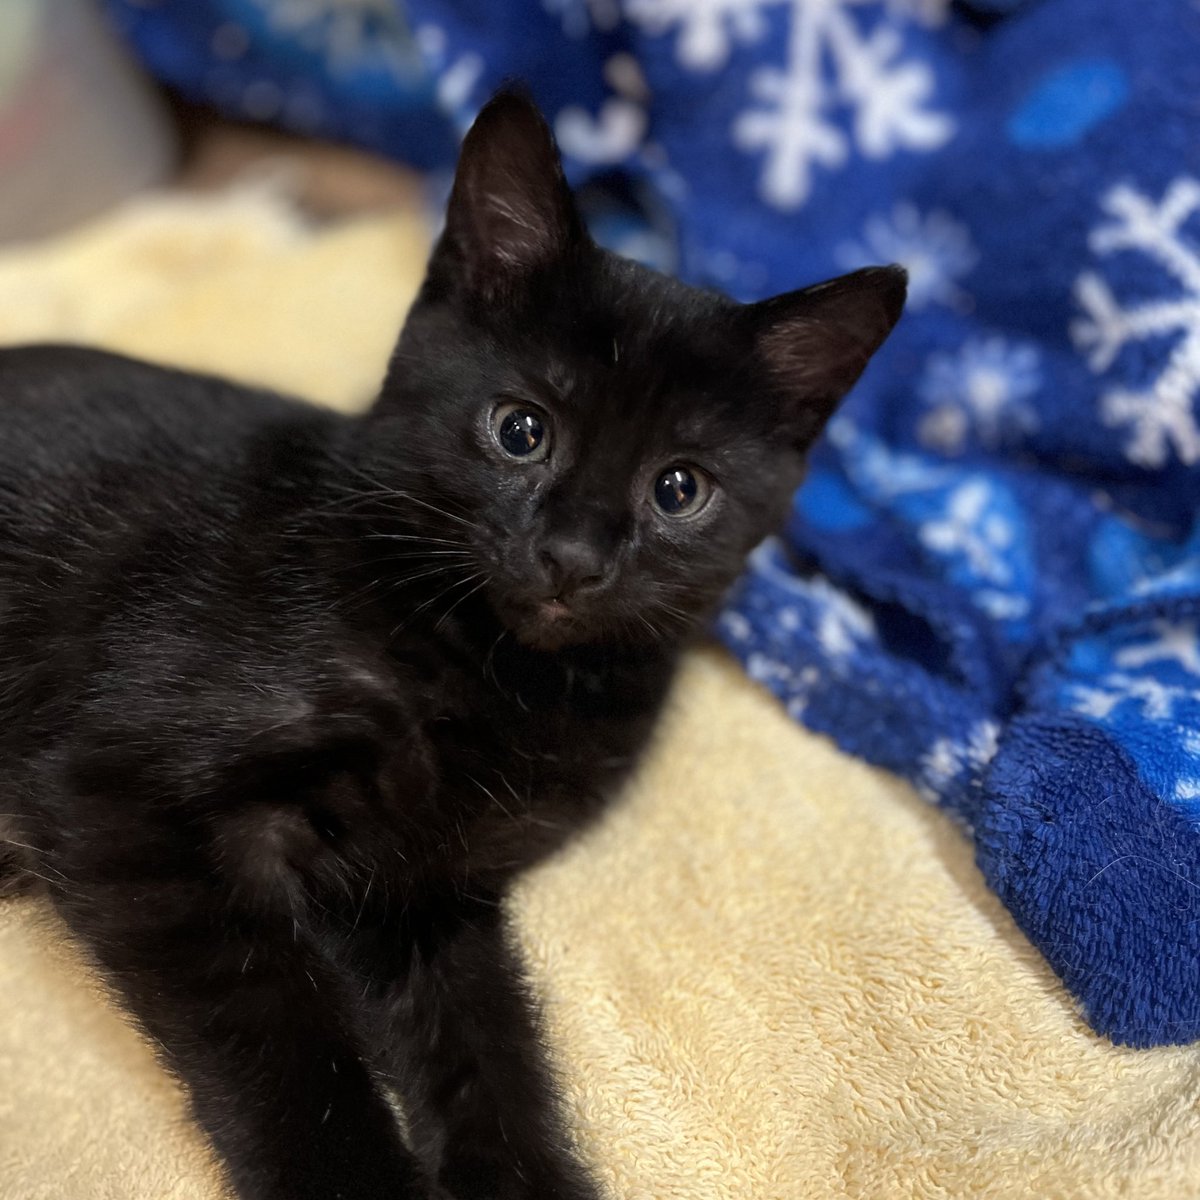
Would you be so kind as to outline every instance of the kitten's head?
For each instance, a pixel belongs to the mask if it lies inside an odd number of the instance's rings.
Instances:
[[[491,608],[520,641],[541,648],[682,631],[709,613],[741,569],[746,552],[781,524],[803,472],[804,454],[893,326],[904,304],[905,274],[895,267],[866,270],[750,306],[684,285],[597,248],[582,226],[564,179],[551,133],[533,105],[519,95],[504,92],[484,108],[465,140],[441,239],[434,250],[424,287],[408,318],[370,427],[372,471],[420,498],[439,538],[464,543]]]

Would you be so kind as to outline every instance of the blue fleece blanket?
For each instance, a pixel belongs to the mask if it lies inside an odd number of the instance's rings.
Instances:
[[[457,138],[480,102],[503,77],[525,77],[550,115],[602,241],[688,278],[751,299],[868,263],[902,261],[912,272],[910,311],[824,440],[784,536],[760,550],[718,624],[724,641],[797,718],[865,758],[904,774],[974,837],[981,871],[1076,996],[1097,1031],[1138,1046],[1200,1039],[1200,523],[1200,8],[1187,0],[995,0],[950,6],[946,0],[212,0],[109,0],[113,13],[156,72],[188,92],[242,114],[357,141],[438,172],[450,169]]]

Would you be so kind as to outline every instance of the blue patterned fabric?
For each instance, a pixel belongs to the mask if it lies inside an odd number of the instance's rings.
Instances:
[[[502,78],[523,76],[551,117],[602,241],[747,300],[872,262],[903,261],[911,271],[910,310],[820,446],[784,537],[761,548],[719,622],[720,636],[793,715],[855,753],[904,774],[974,837],[981,871],[1073,992],[1096,1030],[1137,1046],[1200,1039],[1200,424],[1200,8],[1186,0],[975,0],[666,0],[109,0],[113,14],[162,78],[233,111],[359,142],[438,172],[450,168],[458,132]]]

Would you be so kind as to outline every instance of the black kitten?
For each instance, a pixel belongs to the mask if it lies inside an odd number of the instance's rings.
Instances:
[[[598,811],[646,742],[683,643],[707,618],[753,546],[783,519],[809,445],[899,316],[905,287],[900,269],[873,269],[753,306],[691,289],[600,251],[582,229],[545,123],[524,99],[504,94],[487,107],[466,139],[443,234],[372,411],[350,419],[257,391],[82,349],[43,347],[0,352],[0,789],[13,818],[6,833],[189,1089],[194,1109],[243,1200],[596,1197],[596,1187],[568,1150],[519,966],[506,938],[500,902],[515,874],[556,847]]]

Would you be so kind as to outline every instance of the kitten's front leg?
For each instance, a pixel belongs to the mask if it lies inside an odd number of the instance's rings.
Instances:
[[[291,925],[229,912],[200,880],[172,880],[121,887],[61,888],[56,899],[69,924],[89,945],[137,1018],[188,1087],[195,1116],[218,1150],[239,1200],[421,1200],[430,1193],[414,1158],[403,1145],[393,1116],[369,1077],[337,1011],[338,983]]]
[[[466,905],[450,914],[440,908],[425,937],[419,936],[402,995],[395,998],[388,1036],[398,1075],[417,1073],[419,1097],[412,1097],[436,1118],[437,1132],[413,1128],[418,1143],[424,1136],[437,1143],[438,1180],[447,1195],[459,1200],[597,1200],[600,1193],[587,1171],[572,1154],[550,1076],[532,1002],[506,935],[498,905]]]

